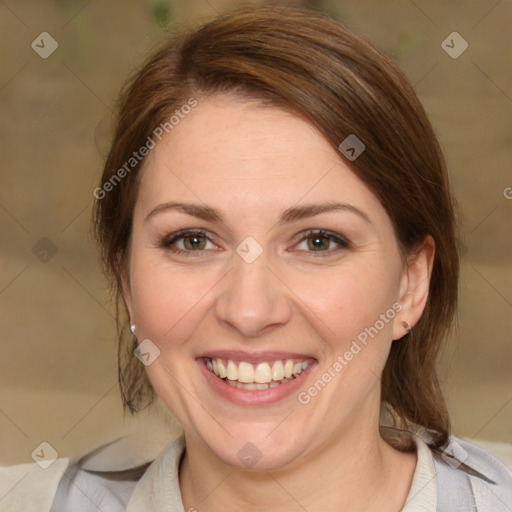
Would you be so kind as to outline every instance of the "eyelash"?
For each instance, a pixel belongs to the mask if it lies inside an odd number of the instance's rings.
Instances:
[[[173,244],[187,236],[194,236],[203,237],[212,242],[207,236],[205,231],[201,230],[183,230],[177,232],[162,239],[158,244],[159,247],[170,251],[171,252],[184,255],[188,257],[205,251],[205,249],[195,251],[178,249]],[[350,242],[344,237],[322,229],[317,230],[308,230],[306,234],[297,243],[316,237],[321,237],[326,238],[331,241],[336,243],[341,247],[338,249],[349,249],[351,246]],[[325,251],[304,251],[311,253],[311,256],[316,257],[323,257],[331,255],[335,251],[331,250],[327,250]]]

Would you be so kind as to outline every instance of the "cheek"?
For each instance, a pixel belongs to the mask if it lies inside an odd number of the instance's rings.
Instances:
[[[335,382],[323,396],[328,403],[334,400],[345,404],[348,410],[362,401],[379,381],[379,376],[384,368],[389,351],[393,330],[393,320],[397,312],[393,306],[396,302],[395,283],[387,279],[382,279],[382,273],[376,268],[367,268],[361,272],[345,272],[338,275],[333,274],[328,286],[324,287],[309,288],[310,292],[306,299],[309,307],[316,315],[309,315],[315,331],[321,335],[324,355],[318,374],[321,381]],[[380,282],[376,276],[381,276]],[[316,387],[312,392],[316,394]]]
[[[367,332],[371,328],[379,321],[380,315],[388,313],[387,322],[378,322],[379,335],[386,337],[391,331],[394,312],[392,307],[396,299],[396,284],[390,276],[391,272],[385,273],[381,264],[370,265],[346,266],[330,273],[304,274],[300,279],[296,276],[294,290],[303,305],[304,314],[309,311],[308,317],[322,337],[333,349],[342,350],[361,333]]]
[[[204,313],[203,309],[208,299],[208,291],[214,287],[215,279],[208,272],[196,273],[192,274],[179,267],[172,268],[156,258],[142,255],[133,257],[131,271],[131,285],[134,316],[137,324],[137,331],[156,342],[172,339],[177,340],[186,337],[192,326],[198,324],[198,318]]]

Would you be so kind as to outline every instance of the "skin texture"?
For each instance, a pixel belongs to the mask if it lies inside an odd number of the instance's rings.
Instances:
[[[402,319],[414,327],[425,306],[434,250],[433,241],[427,238],[422,249],[405,260],[401,258],[391,221],[377,198],[311,124],[290,113],[225,94],[200,100],[198,106],[153,150],[145,162],[134,214],[129,264],[124,285],[124,296],[139,341],[149,338],[162,353],[146,370],[156,392],[186,431],[187,451],[180,469],[180,482],[185,508],[204,510],[341,510],[400,510],[408,495],[417,455],[401,453],[388,445],[379,435],[380,401],[380,378],[392,341],[406,335]],[[307,406],[298,402],[296,393],[268,407],[242,406],[230,402],[212,390],[195,359],[207,350],[237,350],[247,352],[283,351],[308,355],[317,361],[300,390],[307,390],[364,329],[370,327],[398,300],[402,308]],[[344,202],[363,210],[370,222],[348,210],[328,212],[289,223],[278,224],[278,218],[287,208],[329,202]],[[223,222],[206,221],[171,208],[145,218],[157,205],[174,201],[210,206],[223,214]],[[207,238],[199,238],[200,250],[191,250],[183,238],[173,244],[190,256],[159,247],[159,242],[182,229],[204,230]],[[235,250],[248,235],[254,238],[264,251],[253,263],[246,263]],[[349,240],[348,249],[321,236],[319,250],[305,237],[308,230],[324,229]],[[249,441],[262,453],[257,465],[249,470],[236,454]]]

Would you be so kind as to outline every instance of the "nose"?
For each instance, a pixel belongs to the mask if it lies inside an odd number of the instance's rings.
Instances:
[[[237,331],[241,335],[248,338],[254,338],[265,334],[285,324],[290,320],[292,309],[287,287],[280,278],[278,274],[269,267],[265,252],[254,261],[249,263],[235,253],[233,267],[223,281],[216,304],[215,310],[218,321],[229,328]]]

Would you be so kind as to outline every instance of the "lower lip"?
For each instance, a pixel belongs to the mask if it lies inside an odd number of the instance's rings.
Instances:
[[[213,373],[206,367],[206,363],[204,359],[196,359],[207,381],[215,392],[231,402],[238,405],[255,406],[266,406],[274,404],[289,397],[291,395],[296,394],[304,382],[311,370],[316,365],[316,361],[312,361],[306,369],[297,377],[286,383],[274,387],[261,390],[253,390],[236,388],[228,384]]]

